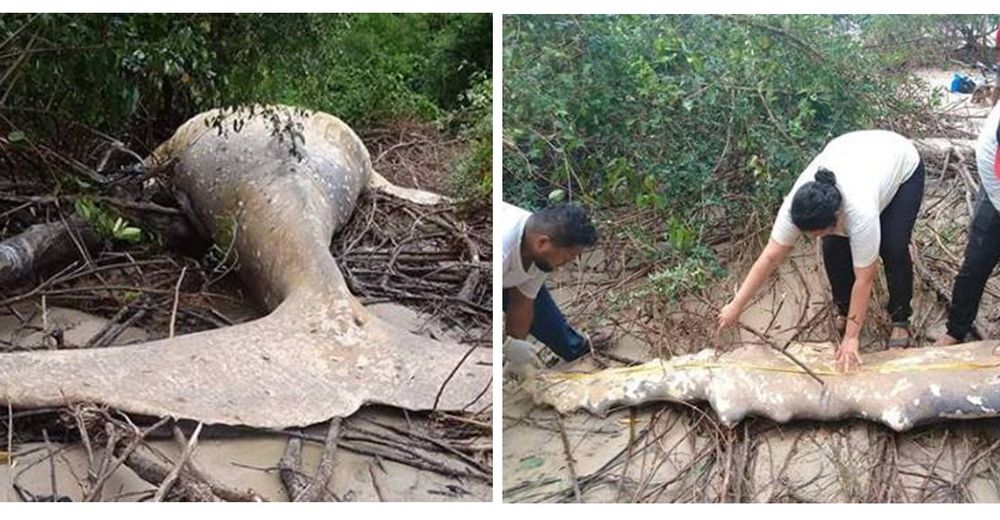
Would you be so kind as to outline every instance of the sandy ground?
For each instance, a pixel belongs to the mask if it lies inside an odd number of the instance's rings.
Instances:
[[[729,430],[716,424],[709,407],[661,403],[611,412],[606,419],[576,412],[560,419],[552,410],[534,405],[516,380],[504,381],[503,422],[503,499],[508,502],[575,501],[574,479],[585,502],[764,501],[828,502],[862,501],[939,502],[959,501],[1000,502],[1000,419],[948,423],[896,434],[880,426],[860,421],[780,424],[752,418]],[[606,328],[615,332],[612,354],[638,361],[706,348],[715,314],[703,301],[682,301],[642,321],[626,319],[642,312],[642,304],[622,305],[610,314],[595,314],[587,299],[614,297],[600,285],[608,282],[605,253],[597,250],[552,280],[553,294],[580,328]],[[772,282],[746,311],[741,321],[780,342],[788,340],[800,324],[811,324],[802,341],[827,341],[833,338],[828,316],[829,288],[816,243],[802,240]],[[961,262],[969,216],[960,178],[928,170],[925,196],[913,243],[927,270],[951,292],[951,274]],[[912,325],[919,344],[928,343],[943,333],[946,313],[935,294],[920,276],[916,275]],[[881,309],[885,304],[884,275],[880,274],[861,352],[883,349],[889,320]],[[989,109],[969,104],[969,96],[942,92],[943,109],[974,132]],[[978,320],[988,337],[1000,335],[1000,276],[991,279]],[[728,265],[729,275],[709,292],[716,305],[724,304],[749,265]],[[952,70],[918,71],[931,87],[947,88]],[[592,371],[601,368],[591,355],[581,361],[557,366],[563,370]],[[721,342],[733,344],[759,341],[746,331],[725,335]],[[650,322],[669,322],[675,329],[664,334],[649,334]]]
[[[971,79],[979,86],[993,84],[994,77],[984,77],[982,73],[974,68],[964,67],[956,65],[955,67],[946,69],[924,68],[914,70],[913,75],[927,83],[927,89],[929,93],[942,96],[941,103],[946,110],[953,106],[960,106],[963,111],[968,110],[965,114],[980,114],[988,111],[988,107],[972,103],[970,94],[954,93],[949,91],[953,73],[963,74]]]
[[[487,501],[491,499],[491,488],[477,481],[456,480],[433,472],[417,470],[410,466],[338,449],[335,458],[335,467],[330,490],[340,501]],[[285,447],[285,436],[244,433],[221,429],[202,431],[194,459],[209,474],[235,489],[252,489],[266,499],[274,501],[289,500],[277,474],[276,465]],[[29,443],[18,446],[15,452],[16,466],[0,466],[0,501],[18,501],[18,496],[11,485],[12,476],[16,476],[19,484],[37,495],[64,495],[77,502],[83,495],[77,479],[86,475],[87,465],[86,452],[80,444],[53,444],[53,449],[59,451],[55,459],[56,488],[53,493],[44,443]],[[150,498],[157,489],[124,467],[114,474],[105,487],[104,501],[132,501]],[[353,420],[370,419],[405,428],[406,421],[391,410],[368,408],[353,416]],[[306,443],[303,450],[303,468],[310,473],[320,458],[322,446],[315,443]],[[175,443],[163,440],[149,443],[174,461],[180,452]],[[306,433],[322,438],[325,432],[325,425],[308,429]]]
[[[329,490],[341,501],[489,501],[492,496],[492,488],[484,482],[472,479],[456,479],[391,461],[339,449],[335,455],[334,472]],[[275,467],[286,445],[286,436],[225,428],[206,428],[201,435],[193,458],[209,474],[236,489],[252,489],[269,500],[288,500]],[[78,479],[83,479],[87,468],[86,452],[80,443],[65,444],[53,443],[52,448],[58,452],[53,469],[49,467],[46,446],[42,443],[16,444],[10,464],[0,464],[0,501],[15,501],[19,499],[12,486],[12,480],[37,495],[64,495],[76,501],[82,498]],[[82,345],[106,323],[104,319],[69,309],[49,308],[45,318],[50,325],[64,328],[66,345]],[[155,488],[140,479],[129,468],[123,467],[112,476],[105,488],[104,499],[132,501],[151,498]],[[404,326],[416,333],[444,335],[449,333],[425,317],[405,307],[391,304],[380,304],[368,307],[382,318]],[[349,423],[370,428],[369,420],[402,428],[424,428],[424,418],[407,417],[399,410],[377,407],[366,407],[349,419]],[[14,335],[18,322],[12,317],[1,317],[0,322],[0,338],[25,346],[41,346],[40,331]],[[305,443],[303,451],[303,469],[311,474],[323,450],[319,443]],[[180,452],[172,441],[162,440],[149,443],[174,461]],[[146,332],[132,327],[118,339],[118,344],[146,340]],[[317,425],[306,432],[321,439],[325,433],[325,425]],[[41,326],[41,313],[37,313],[32,323]],[[50,480],[55,474],[55,490]]]

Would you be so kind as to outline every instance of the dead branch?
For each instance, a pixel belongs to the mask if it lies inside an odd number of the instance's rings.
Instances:
[[[74,231],[82,238],[84,246],[92,249],[98,242],[98,238],[84,221],[76,216],[67,220],[67,226],[60,222],[54,222],[33,225],[23,232],[0,243],[0,285],[8,285],[20,280],[36,275],[41,269],[68,262],[77,256],[79,252],[72,238]]]
[[[323,501],[328,493],[327,486],[332,476],[333,470],[333,458],[336,451],[340,434],[341,418],[335,418],[330,421],[324,444],[324,450],[313,478],[303,491],[294,497],[293,501],[300,502],[310,502]]]

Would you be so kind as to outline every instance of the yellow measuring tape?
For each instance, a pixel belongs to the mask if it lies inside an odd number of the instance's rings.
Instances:
[[[545,375],[547,379],[577,380],[601,378],[609,376],[613,377],[692,369],[736,369],[809,375],[800,367],[790,363],[787,367],[742,363],[694,362],[673,365],[653,366],[648,364],[632,367],[610,369],[595,373],[566,373]],[[912,372],[941,371],[978,370],[1000,368],[1000,361],[992,363],[967,361],[957,361],[955,362],[933,363],[914,365],[904,365],[892,363],[870,366],[863,365],[858,369],[849,373],[841,373],[829,368],[811,369],[814,374],[831,377],[840,377],[860,373],[875,373],[882,374]]]

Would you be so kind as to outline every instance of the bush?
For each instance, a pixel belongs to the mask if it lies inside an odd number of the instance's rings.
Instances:
[[[433,121],[449,110],[464,108],[462,93],[472,87],[476,75],[491,71],[490,15],[407,14],[393,15],[369,14],[126,14],[122,15],[0,14],[0,70],[5,70],[19,60],[14,77],[0,83],[5,106],[56,112],[116,136],[130,129],[149,147],[190,116],[212,107],[253,102],[293,104],[336,114],[353,126],[369,126],[390,120],[409,119]],[[135,128],[153,126],[161,135],[142,135]]]
[[[878,52],[888,65],[901,69],[939,65],[952,58],[964,61],[971,65],[978,61],[987,64],[995,64],[997,55],[995,36],[1000,16],[984,14],[970,15],[853,15],[845,18],[845,22],[860,35],[863,47],[871,51]]]
[[[729,193],[744,192],[765,207],[771,207],[806,163],[833,135],[872,125],[898,109],[887,102],[900,81],[881,73],[884,65],[874,54],[864,52],[856,39],[846,36],[837,18],[827,16],[584,16],[576,17],[518,16],[505,19],[504,138],[504,197],[527,206],[538,206],[551,189],[563,188],[602,203],[652,207],[672,215],[687,215],[699,204],[719,202]]]
[[[530,208],[542,207],[553,191],[598,207],[640,208],[658,217],[640,229],[620,225],[610,230],[634,249],[629,256],[655,265],[646,285],[632,296],[653,294],[672,297],[703,288],[722,272],[706,242],[706,231],[727,228],[738,234],[750,221],[770,220],[797,175],[831,137],[853,130],[887,125],[899,115],[915,113],[926,101],[906,93],[917,92],[880,52],[867,47],[860,27],[875,23],[870,19],[839,16],[775,16],[633,15],[625,16],[511,16],[504,19],[503,199]]]
[[[492,198],[492,80],[484,76],[463,96],[469,108],[460,114],[460,137],[470,144],[469,151],[459,158],[453,168],[453,174],[449,179],[450,185],[449,192],[454,193],[464,200],[489,206]]]

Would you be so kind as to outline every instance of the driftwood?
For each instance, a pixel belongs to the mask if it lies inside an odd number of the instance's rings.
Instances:
[[[526,383],[536,402],[553,406],[562,413],[580,409],[603,415],[614,407],[635,405],[654,401],[709,402],[723,423],[733,425],[751,414],[782,422],[801,419],[837,420],[855,417],[880,422],[899,432],[934,420],[978,418],[1000,416],[1000,341],[985,341],[954,346],[885,351],[866,354],[861,368],[843,375],[834,370],[834,344],[793,344],[789,350],[825,382],[817,385],[806,372],[768,347],[746,346],[723,354],[711,349],[631,367],[610,369],[594,373],[543,372]]]
[[[98,237],[80,217],[74,217],[66,220],[33,225],[23,232],[0,243],[0,287],[4,286],[35,275],[39,269],[68,262],[79,255],[81,247],[91,249],[98,243]]]
[[[277,467],[281,481],[286,491],[289,501],[295,501],[309,485],[309,481],[302,471],[302,455],[303,439],[298,436],[291,436],[288,440],[283,454],[279,460]]]
[[[178,470],[175,474],[169,463],[162,460],[146,446],[140,446],[125,458],[125,464],[142,479],[160,487],[160,489],[173,488],[171,492],[180,499],[188,501],[209,502],[218,502],[223,500],[215,495],[209,484],[187,472]],[[172,482],[167,480],[173,478]]]
[[[295,436],[290,437],[285,450],[278,464],[279,475],[290,501],[297,502],[310,502],[325,501],[329,493],[327,487],[332,476],[334,467],[333,458],[338,446],[341,427],[341,419],[337,418],[330,421],[324,443],[324,450],[312,479],[307,479],[303,473],[301,455],[303,441],[301,437]]]
[[[278,428],[308,425],[351,414],[365,403],[380,403],[418,410],[460,410],[489,403],[491,349],[463,347],[416,335],[369,314],[351,294],[328,248],[333,233],[348,219],[360,191],[368,186],[373,173],[367,150],[350,128],[332,116],[283,107],[255,107],[254,111],[208,112],[186,123],[152,155],[151,168],[173,168],[175,189],[187,196],[200,223],[221,244],[233,243],[239,276],[260,304],[272,312],[266,317],[244,324],[126,347],[0,355],[0,401],[19,407],[61,406],[75,402],[97,402],[134,413],[190,419],[206,423]]]

